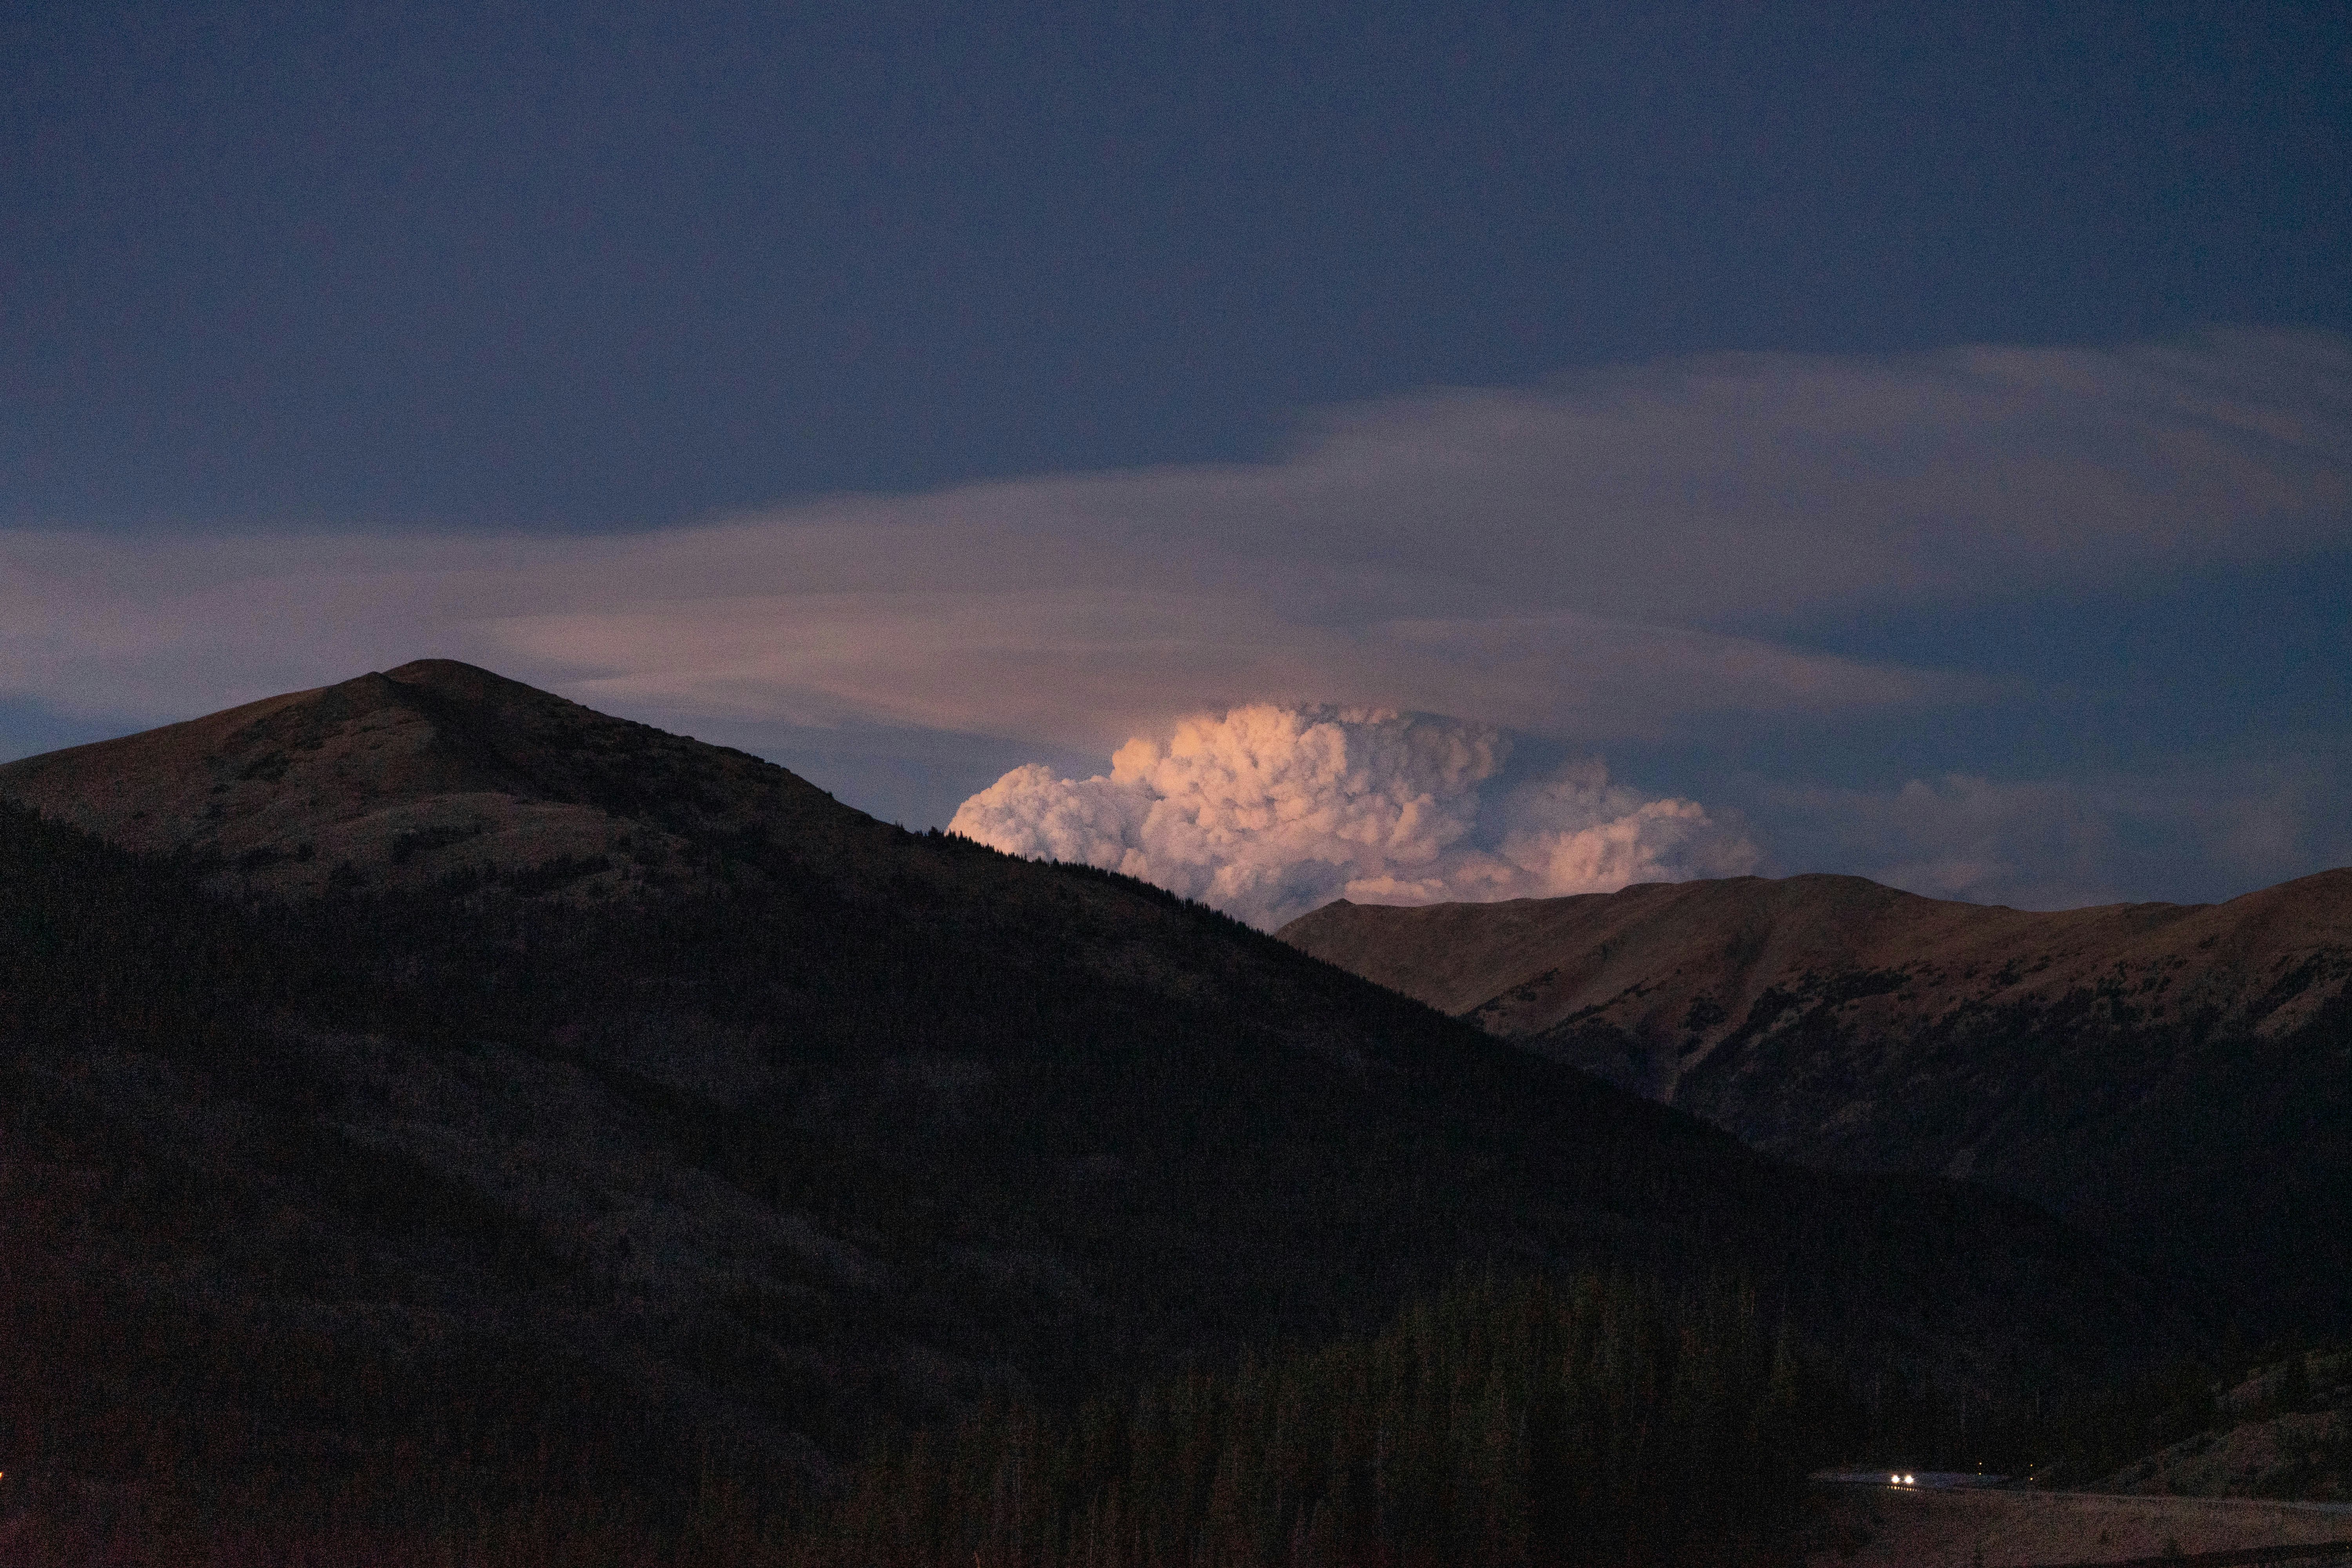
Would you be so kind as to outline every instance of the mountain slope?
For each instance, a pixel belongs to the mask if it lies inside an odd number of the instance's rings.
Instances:
[[[423,660],[323,689],[283,695],[157,730],[0,764],[0,795],[138,852],[184,854],[215,868],[215,884],[284,894],[320,892],[329,885],[421,887],[484,864],[562,868],[575,873],[576,893],[612,894],[689,876],[700,842],[750,835],[840,858],[879,844],[888,830],[788,773],[746,755],[621,721],[457,661]]]
[[[1844,1169],[1945,1171],[2029,1195],[2145,1255],[2229,1285],[2263,1322],[2342,1323],[2352,1317],[2352,1256],[2339,1221],[2352,1203],[2352,871],[2337,869],[2214,906],[2125,905],[2042,914],[1927,900],[1853,878],[1818,876],[1642,885],[1608,896],[1406,909],[1332,904],[1284,929],[1285,941],[1529,1047],[1708,1119],[1759,1148]]]
[[[604,717],[467,667],[430,662],[0,770],[0,791],[169,859],[142,858],[17,807],[0,814],[0,1216],[9,1264],[0,1439],[58,1466],[354,1466],[368,1475],[415,1444],[492,1479],[553,1464],[551,1486],[676,1491],[717,1453],[762,1477],[819,1475],[877,1436],[1014,1386],[1054,1399],[1195,1358],[1363,1327],[1463,1268],[1594,1267],[1682,1279],[1743,1277],[1813,1343],[1866,1366],[2012,1392],[2179,1345],[2195,1325],[2162,1288],[2034,1209],[1937,1180],[1864,1181],[1783,1166],[1696,1121],[1535,1058],[1141,883],[884,827],[765,763]]]

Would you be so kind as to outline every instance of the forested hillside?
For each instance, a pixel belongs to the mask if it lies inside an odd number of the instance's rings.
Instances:
[[[2194,1308],[2034,1210],[1937,1180],[1855,1181],[1777,1164],[1696,1121],[1549,1063],[1140,884],[872,825],[750,759],[617,726],[564,704],[555,714],[606,769],[506,776],[566,806],[564,777],[603,778],[602,831],[660,830],[658,873],[583,897],[577,861],[455,863],[422,883],[360,868],[319,886],[228,882],[218,854],[142,859],[14,807],[0,811],[0,1168],[8,1287],[0,1306],[0,1470],[57,1505],[247,1519],[488,1517],[528,1505],[675,1531],[709,1495],[819,1496],[877,1446],[1008,1400],[1041,1411],[1360,1334],[1471,1268],[1538,1275],[1595,1269],[1670,1291],[1740,1279],[1807,1350],[1853,1370],[1987,1393],[2072,1387],[2194,1336]],[[629,819],[608,756],[659,745],[673,784]],[[805,836],[755,811],[761,795],[819,803],[849,820]],[[295,735],[280,829],[308,835],[300,764]],[[335,810],[408,809],[353,788]]]

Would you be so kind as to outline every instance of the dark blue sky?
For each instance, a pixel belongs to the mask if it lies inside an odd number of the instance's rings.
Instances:
[[[0,5],[0,756],[96,737],[436,651],[474,658],[607,707],[764,752],[890,817],[937,822],[1016,760],[1078,771],[1181,712],[1259,699],[1418,706],[1524,731],[1517,765],[1604,752],[1624,778],[1743,815],[1770,870],[1855,869],[1971,898],[2216,897],[2352,856],[2352,10],[2341,5],[1025,6],[495,4]]]
[[[909,489],[979,477],[1262,454],[1301,410],[1428,384],[1521,384],[1570,367],[1732,349],[1887,351],[1963,343],[2143,341],[2214,323],[2352,326],[2352,15],[2340,5],[1496,6],[32,5],[2,8],[0,521],[58,525],[402,522],[638,528],[835,489]]]

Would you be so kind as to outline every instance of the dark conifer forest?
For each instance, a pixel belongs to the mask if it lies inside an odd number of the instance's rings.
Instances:
[[[1807,1471],[1843,1436],[1785,1338],[1776,1339],[1750,1295],[1720,1288],[1677,1300],[1637,1285],[1590,1276],[1566,1280],[1475,1281],[1414,1305],[1375,1339],[1150,1386],[1127,1400],[1091,1400],[1076,1412],[1054,1415],[1018,1406],[987,1408],[943,1436],[919,1435],[863,1471],[849,1493],[793,1543],[802,1561],[927,1568],[962,1563],[1115,1568],[1367,1563],[1551,1564],[1766,1561],[1789,1535]]]

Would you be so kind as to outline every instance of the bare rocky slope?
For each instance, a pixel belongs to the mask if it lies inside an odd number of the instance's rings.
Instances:
[[[1806,1343],[1865,1374],[2021,1394],[2193,1342],[2200,1320],[2179,1294],[2039,1209],[1931,1176],[1891,1182],[1801,1170],[1135,881],[879,825],[776,766],[604,716],[470,667],[432,660],[0,770],[0,1441],[8,1474],[181,1478],[208,1495],[230,1474],[341,1475],[420,1486],[676,1499],[719,1465],[766,1487],[821,1475],[875,1439],[1013,1388],[1055,1400],[1177,1363],[1360,1329],[1462,1270],[1596,1268],[1675,1281],[1741,1281]]]
[[[2307,1352],[2297,1346],[2280,1363],[2250,1368],[2245,1374],[2211,1388],[2209,1396],[2168,1425],[2190,1429],[2161,1434],[2174,1440],[2100,1482],[2099,1490],[2168,1496],[2268,1497],[2352,1503],[2352,1352]],[[2352,1534],[2352,1518],[2346,1519],[2347,1534]]]
[[[1334,903],[1284,928],[1284,941],[1526,1047],[1709,1120],[1761,1149],[1839,1169],[1944,1172],[2026,1194],[2144,1256],[2229,1289],[2258,1326],[2341,1327],[2352,1318],[2352,869],[2329,871],[2210,907],[2145,903],[2040,913],[1918,898],[1853,877],[1810,876],[1639,885],[1611,895],[1406,909]]]

